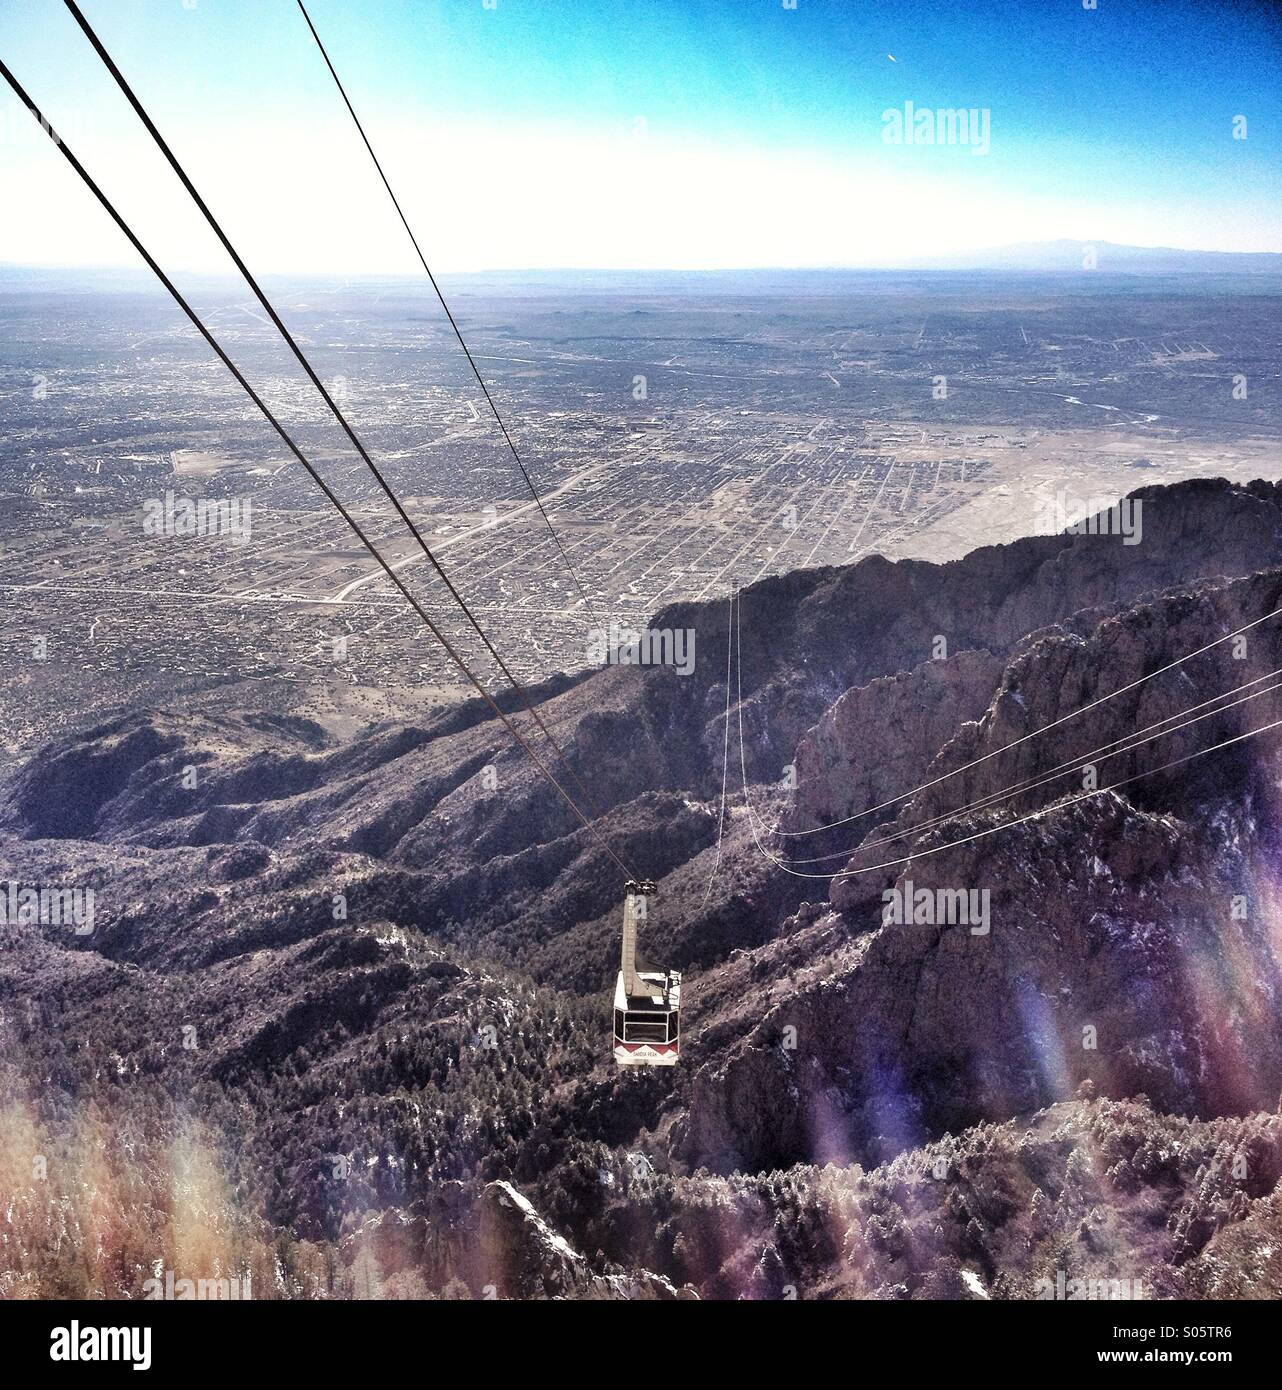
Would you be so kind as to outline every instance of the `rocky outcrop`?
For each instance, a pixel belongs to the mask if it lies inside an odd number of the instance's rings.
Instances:
[[[938,755],[965,722],[979,719],[988,709],[1007,662],[996,653],[968,651],[951,658],[923,663],[913,670],[875,680],[844,693],[801,740],[796,751],[796,791],[780,823],[786,832],[804,832],[803,853],[813,856],[827,854],[866,835],[872,826],[894,819],[899,810],[898,794],[922,781]],[[840,821],[846,822],[831,832],[814,833],[815,828]]]

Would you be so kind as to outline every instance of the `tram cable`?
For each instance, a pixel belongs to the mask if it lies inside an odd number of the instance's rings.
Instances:
[[[749,815],[749,823],[758,852],[773,865],[794,877],[819,880],[829,880],[850,878],[891,868],[968,844],[1067,808],[1075,804],[1117,789],[1282,727],[1281,718],[1184,756],[1102,787],[1081,793],[1025,814],[1017,818],[942,844],[921,848],[915,847],[910,853],[859,868],[823,873],[796,870],[768,850],[763,843],[754,817]],[[742,713],[742,685],[741,652],[737,628],[736,635],[736,657],[740,744],[740,763],[745,802],[749,797]]]
[[[943,812],[884,837],[865,841],[855,848],[806,858],[789,858],[792,864],[814,864],[853,855],[882,845],[895,843],[965,816],[971,815],[1083,770],[1090,765],[1133,752],[1150,743],[1270,693],[1282,690],[1282,680],[1190,719],[1183,717],[1282,673],[1282,666],[1266,675],[1222,693],[1165,719],[1154,723],[1083,755],[1067,760],[1044,774],[999,790],[960,807]],[[1152,733],[1163,724],[1172,726]]]
[[[445,651],[538,770],[628,880],[636,876],[567,791],[562,787],[512,719],[505,713],[452,644],[305,455],[136,234],[106,194],[53,127],[1,58],[0,72],[22,104],[28,110],[173,299],[340,515],[361,543],[383,569]]]
[[[567,572],[577,588],[587,613],[597,627],[602,627],[585,589],[554,527],[532,478],[525,465],[429,264],[403,209],[328,53],[302,0],[297,0],[298,6],[401,222],[451,327],[519,471],[557,549]]]
[[[714,863],[709,876],[701,908],[706,908],[720,867],[725,826],[727,818],[727,799],[730,729],[731,677],[731,665],[735,604],[735,595],[732,591],[729,602],[727,628],[726,692],[723,743],[723,770],[717,843]]]
[[[953,778],[1076,718],[1082,714],[1126,693],[1247,632],[1263,623],[1282,616],[1282,606],[1192,651],[1121,687],[1074,709],[1053,721],[941,775],[873,806],[826,824],[800,830],[775,832],[788,837],[804,837],[840,827],[917,796],[921,792]]]
[[[444,569],[309,360],[219,223],[123,74],[74,0],[63,0],[68,9],[229,256],[365,464],[464,614],[529,714],[545,736],[591,811],[591,796],[530,699]]]

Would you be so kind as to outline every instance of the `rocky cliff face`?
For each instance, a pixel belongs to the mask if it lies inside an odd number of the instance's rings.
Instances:
[[[782,1165],[812,1155],[819,1135],[863,1159],[988,1118],[1001,1118],[1069,1098],[1084,1080],[1113,1097],[1147,1093],[1166,1111],[1189,1114],[1242,1113],[1273,1103],[1282,1082],[1282,1022],[1273,884],[1279,843],[1277,734],[1186,764],[1193,753],[1278,717],[1267,675],[1282,668],[1282,574],[1272,571],[1233,583],[1207,584],[1125,609],[1088,635],[1051,634],[1020,651],[1001,674],[966,653],[937,676],[931,667],[846,694],[803,741],[797,762],[826,769],[808,788],[804,777],[784,823],[797,827],[849,808],[825,789],[846,765],[877,763],[877,731],[861,714],[889,684],[893,710],[904,686],[917,692],[928,724],[947,708],[960,716],[936,757],[913,765],[927,790],[887,811],[856,853],[839,853],[828,865],[832,913],[796,930],[808,938],[801,957],[828,967],[798,980],[793,939],[760,954],[745,992],[759,1004],[755,1019],[738,1003],[740,1030],[733,1045],[697,1073],[682,1142],[691,1159],[726,1171]],[[997,687],[979,719],[954,694],[972,674],[974,691]],[[774,842],[800,868],[820,836]],[[925,909],[887,925],[885,894]],[[1120,739],[1152,724],[1162,736],[1124,753]],[[1072,713],[1129,684],[1136,688],[1078,718]],[[958,813],[976,801],[1025,783],[1030,790]],[[1209,644],[1252,623],[1246,643]],[[1233,706],[1215,697],[1238,686],[1250,701]],[[1179,656],[1205,647],[1205,655],[1160,674]],[[885,741],[897,751],[905,741],[894,720]],[[1203,719],[1183,728],[1181,712],[1197,705]],[[1044,737],[1016,742],[1065,718]],[[776,1004],[771,982],[789,980]]]
[[[378,728],[344,744],[288,716],[226,718],[197,710],[133,714],[39,752],[9,778],[0,807],[4,878],[95,887],[94,923],[82,934],[34,922],[0,927],[8,1095],[39,1096],[32,1078],[58,1077],[48,1125],[83,1105],[142,1106],[157,1133],[192,1095],[237,1138],[236,1183],[259,1194],[271,1229],[329,1245],[330,1290],[554,1297],[780,1296],[788,1285],[846,1296],[1026,1296],[1041,1252],[1072,1237],[1081,1269],[1136,1267],[1168,1288],[1210,1294],[1268,1279],[1234,1272],[1233,1258],[1276,1230],[1273,1112],[1282,1083],[1278,934],[1279,744],[1272,734],[1187,762],[1196,751],[1280,717],[1268,680],[1282,659],[1282,489],[1203,483],[1143,491],[1144,543],[1086,536],[1036,538],[941,566],[874,560],[763,582],[741,597],[743,710],[730,706],[733,775],[742,713],[749,798],[731,782],[727,833],[717,846],[726,697],[727,606],[674,606],[654,622],[697,629],[696,673],[617,667],[540,691],[541,707],[624,858],[661,882],[647,953],[688,973],[684,1062],[674,1075],[618,1076],[608,1058],[608,984],[616,964],[618,872],[478,708],[464,706],[418,728]],[[1191,1155],[1239,1141],[1259,1148],[1247,1179],[1209,1181]],[[1145,1240],[1136,1213],[1161,1188],[1170,1239]],[[908,920],[886,921],[884,895],[897,889]],[[1119,752],[1119,743],[1151,724],[1163,736]],[[954,1154],[928,1190],[912,1174]],[[1251,622],[1246,644],[1208,645]],[[1229,708],[1223,691],[1259,696]]]

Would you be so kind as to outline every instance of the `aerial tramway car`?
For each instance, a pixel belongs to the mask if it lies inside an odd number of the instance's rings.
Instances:
[[[639,925],[648,919],[648,904],[656,894],[656,884],[648,881],[629,881],[625,888],[621,964],[614,999],[614,1059],[619,1066],[671,1066],[677,1063],[679,1056],[679,1012],[681,976],[678,972],[659,970],[637,962],[636,938]]]

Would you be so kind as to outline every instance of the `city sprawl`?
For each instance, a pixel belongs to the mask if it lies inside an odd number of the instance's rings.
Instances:
[[[630,284],[624,277],[556,277],[519,287],[476,279],[455,292],[475,350],[593,608],[588,614],[437,310],[417,286],[384,282],[289,287],[282,307],[381,469],[516,673],[530,681],[587,665],[597,623],[638,626],[672,601],[713,597],[768,575],[880,554],[940,559],[1029,532],[1055,497],[1107,504],[1145,481],[1214,474],[1245,480],[1275,471],[1279,369],[1270,295],[1212,281],[1083,282],[1067,295],[1028,275],[801,274]],[[334,721],[384,712],[392,689],[408,708],[454,698],[462,682],[382,573],[177,314],[144,292],[55,293],[17,286],[3,298],[0,568],[8,665],[3,737],[10,750],[168,692],[225,687],[269,709],[281,681]],[[467,654],[480,648],[408,534],[251,303],[216,287],[199,298],[209,322],[409,585]]]

